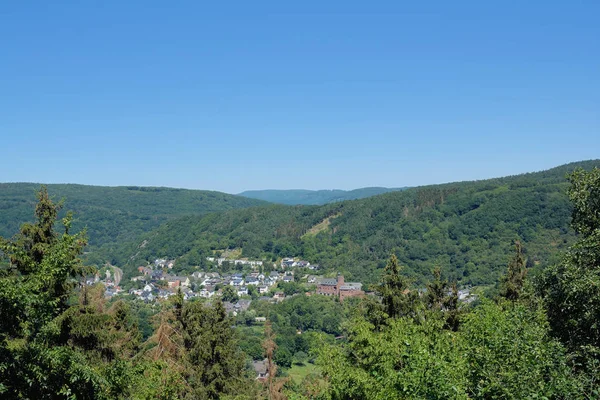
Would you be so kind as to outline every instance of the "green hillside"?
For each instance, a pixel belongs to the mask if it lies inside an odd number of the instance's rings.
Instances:
[[[367,187],[347,191],[345,190],[303,190],[299,189],[285,190],[256,190],[246,191],[239,194],[241,196],[267,201],[273,203],[292,205],[322,205],[335,202],[365,198],[389,192],[404,190],[404,188]]]
[[[560,251],[564,250],[575,238],[569,227],[571,206],[565,193],[568,185],[565,175],[579,166],[587,170],[600,164],[599,160],[568,164],[547,171],[487,180],[418,187],[359,200],[341,202],[320,206],[294,206],[272,205],[212,214],[203,217],[190,216],[170,221],[134,242],[124,244],[110,254],[113,260],[131,267],[153,257],[178,257],[178,267],[202,264],[204,257],[219,249],[243,248],[243,256],[275,259],[287,256],[298,256],[322,265],[328,270],[342,272],[352,279],[358,279],[368,283],[376,281],[390,253],[394,252],[410,274],[421,282],[429,277],[434,266],[440,266],[450,278],[455,278],[463,284],[485,284],[495,282],[505,267],[512,251],[512,242],[518,238],[523,242],[529,267],[544,266]]]
[[[281,301],[271,302],[249,295],[234,304],[224,302],[230,285],[210,300],[200,297],[188,302],[189,289],[171,288],[171,297],[162,284],[153,281],[146,286],[160,297],[158,301],[137,299],[135,292],[116,294],[109,279],[97,284],[74,285],[95,272],[80,261],[85,245],[79,233],[65,235],[57,224],[58,209],[44,189],[40,191],[35,223],[26,225],[13,240],[0,239],[1,254],[12,261],[10,268],[0,267],[0,398],[59,398],[110,399],[218,399],[222,398],[317,399],[349,398],[466,399],[597,399],[600,345],[599,313],[600,205],[600,169],[570,175],[568,193],[573,209],[573,227],[579,235],[560,263],[550,264],[535,281],[527,277],[526,263],[536,259],[537,249],[524,254],[517,245],[496,296],[489,292],[470,304],[459,301],[459,290],[437,271],[435,279],[415,286],[407,280],[395,256],[390,257],[375,289],[378,296],[342,298],[317,295],[291,295],[309,289],[298,283],[279,283],[277,289],[289,295]],[[427,233],[442,227],[436,212],[455,222],[460,229],[447,228],[449,239],[463,235],[468,246],[470,231],[480,230],[484,241],[471,245],[483,253],[495,230],[512,229],[518,218],[530,248],[545,244],[537,239],[563,220],[562,190],[562,168],[544,173],[482,182],[421,188],[408,197],[391,202],[392,195],[380,196],[381,202],[354,201],[339,207],[260,207],[171,222],[148,243],[155,248],[164,233],[176,234],[175,225],[183,235],[169,240],[179,241],[187,257],[212,237],[204,235],[212,224],[224,243],[242,236],[246,228],[262,226],[276,239],[256,250],[254,242],[237,243],[246,249],[273,254],[281,251],[286,238],[326,241],[336,236],[336,225],[346,217],[362,220],[359,213],[368,212],[371,219],[401,217],[395,222],[416,232],[421,224],[431,224],[421,240],[432,246]],[[355,226],[337,244],[351,252]],[[381,222],[377,228],[391,232],[394,228]],[[265,356],[269,375],[263,383],[260,378],[265,370]],[[324,219],[307,229],[298,229],[319,219]],[[472,222],[460,220],[464,215],[474,215]],[[291,380],[277,378],[276,370]]]
[[[74,211],[75,216],[73,228],[78,230],[86,226],[91,246],[107,245],[133,239],[171,219],[185,215],[202,215],[213,212],[259,205],[264,203],[260,201],[218,192],[154,187],[109,187],[66,184],[52,184],[47,186],[49,192],[56,200],[65,199],[64,210]],[[33,220],[33,212],[36,202],[36,191],[40,189],[40,184],[32,183],[0,183],[0,236],[9,237],[16,233],[22,223]]]

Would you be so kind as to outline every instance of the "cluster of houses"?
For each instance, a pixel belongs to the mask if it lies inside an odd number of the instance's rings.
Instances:
[[[249,273],[245,275],[241,273],[225,274],[197,271],[190,276],[180,276],[167,274],[161,269],[156,269],[142,266],[137,269],[140,275],[131,279],[144,284],[143,288],[131,289],[130,293],[145,301],[152,301],[157,298],[166,298],[181,290],[185,300],[195,297],[211,298],[216,295],[220,295],[225,286],[232,286],[239,297],[249,295],[249,286],[254,286],[258,295],[265,295],[279,282],[290,282],[294,280],[293,272],[281,273],[275,271],[265,274],[258,272]]]
[[[263,265],[263,261],[255,260],[245,260],[239,259],[231,260],[223,257],[219,258],[211,257],[207,257],[206,259],[211,262],[216,262],[218,266],[222,266],[223,262],[228,262],[233,264],[236,266],[250,266],[254,268],[258,267]]]
[[[252,291],[262,298],[272,301],[281,301],[286,297],[282,291],[275,292],[273,288],[280,282],[295,282],[294,275],[300,272],[291,268],[305,268],[313,270],[318,270],[320,266],[311,264],[307,261],[290,258],[284,258],[281,262],[281,272],[275,271],[264,273],[258,271],[259,267],[263,265],[263,261],[237,260],[228,260],[224,258],[207,257],[208,260],[220,265],[226,261],[241,267],[251,266],[253,271],[245,274],[238,272],[227,274],[212,272],[197,271],[189,276],[173,275],[169,273],[174,264],[174,260],[158,259],[148,266],[142,266],[138,268],[139,275],[130,280],[139,282],[138,288],[129,289],[129,294],[134,295],[139,299],[148,302],[163,298],[167,298],[181,291],[186,300],[197,297],[210,299],[214,296],[221,296],[224,287],[231,286],[239,298],[249,295],[251,286],[256,289]],[[317,287],[313,294],[337,297],[340,301],[352,297],[363,297],[365,293],[360,282],[346,282],[343,275],[339,274],[336,278],[326,278],[316,275],[304,275],[302,280]],[[112,266],[106,273],[106,278],[101,281],[97,275],[86,283],[93,284],[100,281],[106,286],[105,296],[110,297],[123,292],[119,285],[122,274],[121,270]],[[459,292],[459,301],[470,303],[476,297],[471,294],[468,289],[464,289]],[[239,311],[233,309],[229,311]]]
[[[181,291],[185,300],[197,297],[209,299],[215,296],[221,296],[225,286],[231,286],[239,298],[249,295],[251,286],[255,288],[252,292],[263,298],[273,301],[282,301],[285,297],[283,291],[273,291],[279,282],[295,282],[294,275],[300,273],[291,268],[306,268],[312,270],[320,269],[318,265],[311,264],[307,261],[290,258],[284,258],[281,262],[281,268],[284,272],[273,271],[266,273],[261,273],[263,261],[237,260],[227,260],[223,258],[207,257],[208,260],[219,265],[226,261],[240,267],[251,266],[253,271],[245,274],[238,272],[227,274],[212,272],[197,271],[188,276],[170,274],[175,262],[167,259],[157,259],[150,265],[137,267],[138,275],[130,279],[138,283],[136,288],[129,289],[128,293],[146,302],[151,302],[157,299],[165,299]],[[362,284],[358,282],[345,282],[342,274],[335,278],[323,278],[317,275],[306,275],[302,278],[309,284],[317,285],[316,294],[338,297],[342,302],[345,298],[363,296]],[[101,281],[106,288],[105,295],[110,297],[123,292],[119,285],[122,271],[113,266],[113,274],[106,272],[106,279]],[[94,280],[89,280],[87,284],[93,284],[100,281],[97,274]]]
[[[94,277],[86,280],[86,285],[93,285],[99,282],[102,282],[105,288],[105,297],[111,297],[122,292],[122,290],[119,285],[123,275],[123,271],[119,268],[111,265],[108,265],[105,272],[105,278],[101,280],[100,278],[100,274],[96,273]]]
[[[172,269],[175,264],[175,261],[173,260],[161,259],[155,259],[154,264],[154,268],[157,269],[165,268]]]
[[[285,269],[294,268],[292,267],[303,268],[307,268],[311,270],[317,270],[321,267],[320,266],[316,264],[311,264],[310,262],[302,260],[296,260],[293,258],[283,258],[281,262],[281,268]]]
[[[263,295],[269,292],[271,288],[276,285],[278,281],[293,281],[293,275],[280,273],[272,270],[269,274],[265,274],[258,272],[254,272],[250,273],[245,276],[241,273],[236,273],[229,275],[225,275],[221,276],[217,273],[207,273],[200,284],[203,288],[200,293],[201,297],[209,298],[217,294],[217,285],[228,285],[233,286],[239,296],[248,295],[248,289],[250,285],[256,287],[258,294]],[[201,275],[203,272],[196,272],[195,274]]]

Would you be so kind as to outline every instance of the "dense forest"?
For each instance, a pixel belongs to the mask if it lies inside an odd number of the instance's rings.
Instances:
[[[499,279],[514,240],[520,240],[527,258],[528,266],[538,269],[550,263],[576,239],[569,223],[572,207],[566,194],[568,183],[566,175],[579,167],[587,170],[600,165],[600,161],[588,161],[566,165],[545,171],[488,180],[419,187],[358,200],[341,202],[322,206],[297,206],[269,205],[200,216],[188,216],[168,222],[137,240],[112,249],[111,253],[98,254],[98,262],[109,261],[116,265],[124,265],[127,271],[156,257],[176,258],[179,268],[204,265],[206,257],[226,249],[241,249],[244,257],[276,260],[282,257],[297,256],[319,264],[331,272],[340,272],[351,278],[370,284],[377,281],[390,254],[395,254],[410,276],[422,283],[430,279],[433,265],[440,267],[447,276],[463,285],[493,284]]]
[[[259,205],[264,202],[218,192],[154,187],[111,187],[65,184],[47,184],[49,194],[57,200],[65,199],[65,208],[74,212],[73,228],[79,230],[86,227],[90,246],[110,245],[126,240],[131,240],[171,219],[187,215],[202,215],[213,212]],[[32,183],[0,183],[0,236],[9,236],[17,232],[20,225],[31,220],[31,211],[35,203],[35,194],[41,185]]]
[[[600,395],[600,266],[600,168],[586,171],[579,169],[569,175],[567,188],[573,242],[536,276],[532,276],[521,241],[513,241],[502,271],[497,294],[468,303],[460,302],[456,282],[436,268],[424,288],[416,287],[394,253],[389,257],[374,288],[375,295],[342,302],[330,297],[300,293],[276,304],[256,300],[250,309],[231,318],[220,299],[184,301],[180,292],[154,306],[123,297],[106,300],[103,284],[87,285],[84,279],[96,272],[80,260],[86,244],[85,232],[73,233],[71,213],[66,213],[58,228],[60,206],[54,203],[44,188],[38,193],[34,222],[23,224],[11,239],[0,238],[0,253],[9,263],[0,269],[0,396],[7,398],[66,399],[281,399],[311,400],[374,399],[597,399]],[[251,362],[262,358],[268,374],[257,380]],[[292,371],[299,366],[310,366],[312,373],[294,379]],[[255,325],[256,316],[263,317],[264,325]]]
[[[347,200],[351,200],[360,199],[390,192],[404,190],[405,188],[368,187],[351,190],[302,190],[298,189],[284,190],[253,190],[242,192],[237,195],[266,201],[273,203],[292,205],[320,205]]]

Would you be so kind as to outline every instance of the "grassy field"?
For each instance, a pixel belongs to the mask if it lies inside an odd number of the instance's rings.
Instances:
[[[311,228],[303,235],[300,237],[303,239],[309,236],[314,236],[321,232],[326,231],[328,230],[332,219],[339,217],[342,213],[338,213],[334,215],[326,218],[322,221]]]
[[[287,372],[290,377],[297,383],[301,383],[304,378],[308,375],[312,373],[320,373],[319,367],[313,364],[309,363],[305,363],[304,365],[293,365]]]

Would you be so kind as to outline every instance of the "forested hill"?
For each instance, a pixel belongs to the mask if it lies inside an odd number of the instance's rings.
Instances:
[[[49,194],[57,200],[65,199],[64,210],[72,210],[75,216],[73,228],[77,230],[87,226],[89,241],[92,246],[116,243],[127,240],[131,240],[171,219],[185,215],[202,215],[213,212],[266,204],[264,202],[219,192],[152,187],[111,187],[65,184],[47,184]],[[33,220],[33,210],[37,201],[35,193],[40,188],[40,184],[32,183],[0,183],[0,237],[10,237],[16,233],[22,223]]]
[[[404,190],[405,188],[368,187],[348,191],[344,190],[303,190],[299,189],[293,190],[253,190],[240,193],[239,196],[262,200],[274,203],[290,205],[322,205],[335,202],[365,198],[389,192]]]
[[[589,169],[600,164],[600,160],[569,164],[546,171],[487,180],[418,187],[359,200],[341,202],[320,206],[295,206],[271,205],[208,215],[204,217],[187,217],[171,221],[135,242],[125,244],[110,255],[114,261],[133,267],[144,260],[159,257],[178,258],[178,268],[203,264],[204,257],[216,250],[241,248],[245,257],[265,257],[273,259],[288,256],[297,256],[322,265],[331,272],[342,272],[350,279],[357,279],[367,283],[377,280],[387,258],[393,251],[409,273],[419,281],[428,277],[434,266],[440,266],[450,278],[456,278],[461,284],[483,284],[495,282],[504,270],[513,250],[513,243],[516,238],[522,240],[529,267],[545,267],[560,250],[564,250],[574,239],[574,233],[569,229],[571,206],[565,193],[568,186],[566,174],[578,167]]]

